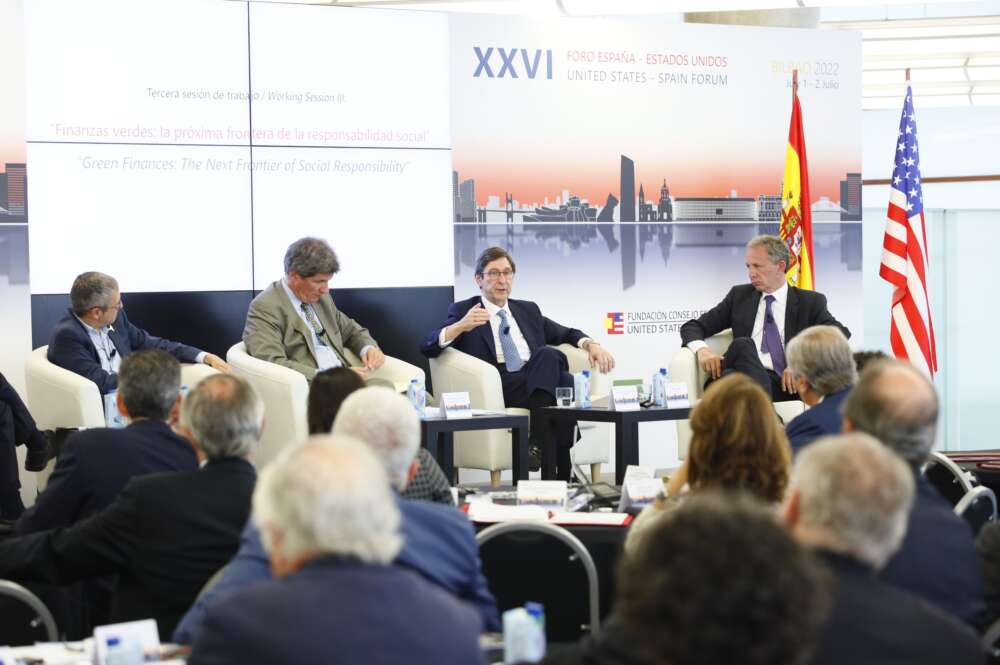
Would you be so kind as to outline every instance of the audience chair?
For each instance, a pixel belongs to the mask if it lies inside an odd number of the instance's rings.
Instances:
[[[687,384],[692,408],[704,392],[704,385],[708,378],[696,361],[695,354],[686,347],[681,347],[673,356],[669,364],[670,380],[674,382],[682,382]],[[775,410],[786,424],[806,409],[804,402],[795,400],[786,402],[778,402],[774,404]],[[678,454],[680,459],[686,458],[691,436],[691,432],[688,420],[677,420],[676,424],[677,428]],[[724,355],[733,339],[731,328],[704,340],[711,350],[720,355]]]
[[[50,642],[58,641],[59,637],[56,624],[51,613],[41,600],[33,593],[19,584],[10,581],[0,580],[0,645],[9,646],[25,646],[45,641]]]
[[[504,400],[499,372],[494,365],[452,348],[447,348],[437,357],[429,360],[432,382],[436,396],[449,392],[469,392],[472,408],[523,415],[529,414],[527,409],[506,407]],[[502,470],[512,468],[510,430],[484,430],[454,434],[454,468],[482,469],[490,471],[492,487],[499,486]],[[611,429],[609,424],[582,422],[580,426],[581,439],[573,446],[571,455],[574,462],[581,465],[590,465],[593,480],[599,480],[601,464],[610,461]],[[604,398],[611,393],[611,377],[590,368],[588,352],[571,345],[565,344],[556,347],[567,356],[570,373],[576,373],[584,369],[592,369],[591,391],[592,399]]]
[[[966,472],[957,464],[946,455],[934,450],[922,467],[922,474],[938,491],[948,501],[955,507],[974,487],[971,475]]]
[[[102,397],[95,383],[75,373],[47,361],[47,346],[43,346],[30,352],[25,365],[26,403],[40,430],[54,430],[58,428],[84,429],[106,426]],[[201,380],[218,371],[204,364],[182,364],[182,384],[189,389],[198,384]],[[38,476],[38,491],[44,489],[55,463],[53,459]]]
[[[586,631],[596,635],[600,626],[598,573],[592,557],[581,541],[564,528],[545,522],[507,522],[488,527],[476,535],[483,572],[496,599],[500,613],[533,600],[544,605],[547,638],[549,642],[575,643]],[[585,583],[587,590],[586,612],[579,593]]]
[[[989,522],[995,521],[997,517],[997,500],[995,494],[990,488],[983,486],[978,486],[973,488],[961,498],[954,508],[954,513],[968,522],[973,531],[973,537],[977,536],[982,527]]]

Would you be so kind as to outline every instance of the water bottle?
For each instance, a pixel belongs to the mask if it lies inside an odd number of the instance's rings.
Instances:
[[[426,403],[426,393],[424,385],[417,379],[412,379],[407,390],[407,396],[411,404],[421,418],[425,415]]]
[[[525,608],[514,608],[504,612],[502,618],[504,642],[504,663],[537,662],[544,658],[545,648],[545,638],[543,630],[536,619]]]
[[[660,368],[658,372],[653,375],[652,382],[653,404],[657,407],[662,407],[666,406],[666,384],[668,381],[668,373],[666,368]]]
[[[107,649],[105,659],[105,665],[142,665],[144,661],[142,646],[138,642],[132,641],[128,641],[122,642],[120,638],[116,637],[111,637],[106,640]]]
[[[591,408],[590,385],[590,371],[584,370],[574,376],[574,391],[576,402],[578,408]]]

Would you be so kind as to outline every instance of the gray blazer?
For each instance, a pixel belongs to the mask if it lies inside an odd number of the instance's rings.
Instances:
[[[301,373],[310,381],[317,372],[318,364],[311,331],[293,306],[280,281],[276,281],[259,294],[250,304],[242,337],[249,355],[293,369]],[[345,364],[350,364],[350,360],[345,355],[345,348],[358,357],[363,348],[370,345],[378,346],[367,330],[355,321],[338,310],[329,294],[324,294],[313,307],[318,318],[325,331],[327,340]]]

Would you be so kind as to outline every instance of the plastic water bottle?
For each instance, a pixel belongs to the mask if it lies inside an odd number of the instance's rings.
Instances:
[[[107,648],[105,659],[105,665],[142,665],[144,661],[142,646],[138,642],[132,641],[127,641],[123,642],[117,637],[109,637],[106,642]]]
[[[653,375],[652,382],[653,404],[657,407],[662,407],[666,406],[666,385],[669,380],[668,372],[666,368],[660,368],[658,372]]]
[[[504,612],[502,618],[504,642],[504,663],[537,662],[544,658],[545,648],[545,638],[543,630],[536,619],[525,608],[514,608]]]
[[[591,408],[590,385],[590,371],[584,370],[574,376],[574,391],[576,402],[578,408]]]
[[[426,392],[423,383],[416,379],[412,379],[407,389],[407,396],[411,404],[417,412],[420,417],[424,416],[426,412]]]

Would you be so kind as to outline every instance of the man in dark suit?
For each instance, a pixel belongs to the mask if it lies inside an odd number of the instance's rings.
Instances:
[[[219,374],[205,379],[188,394],[181,408],[181,431],[191,438],[200,460],[208,460],[200,470],[151,474],[130,480],[114,502],[91,518],[70,527],[46,531],[0,542],[0,577],[20,581],[64,584],[101,575],[118,574],[112,605],[111,621],[156,618],[162,639],[168,640],[175,626],[207,580],[233,556],[248,516],[256,474],[248,458],[260,434],[263,418],[263,404],[248,383],[234,376]]]
[[[970,525],[954,513],[952,507],[920,473],[920,467],[926,460],[934,444],[939,405],[934,387],[923,374],[907,363],[886,360],[868,364],[844,404],[844,431],[865,432],[873,436],[909,464],[917,488],[903,544],[881,572],[881,579],[891,585],[916,594],[966,623],[977,626],[984,608],[983,587]]]
[[[473,529],[467,517],[453,507],[421,501],[403,499],[399,494],[418,471],[414,457],[420,441],[419,422],[414,410],[405,398],[384,387],[370,387],[351,394],[340,407],[333,430],[335,434],[353,437],[368,445],[383,465],[393,489],[392,497],[402,518],[400,529],[404,541],[393,563],[410,570],[477,610],[484,631],[500,631],[500,623],[495,600],[482,574]],[[188,644],[196,641],[203,628],[206,610],[218,601],[247,586],[271,578],[271,570],[257,525],[251,519],[244,532],[239,550],[217,584],[202,596],[183,618],[173,636],[175,642]]]
[[[734,286],[720,303],[698,318],[687,321],[681,328],[682,344],[694,352],[698,363],[712,381],[733,370],[745,373],[755,379],[776,402],[796,399],[794,384],[785,362],[785,345],[804,329],[817,325],[832,325],[838,327],[848,339],[851,333],[829,313],[825,296],[817,292],[805,290],[788,285],[786,275],[790,256],[786,244],[777,236],[757,236],[747,244],[746,261],[750,284]],[[723,357],[715,353],[704,343],[705,339],[731,327],[734,340]]]
[[[905,463],[871,436],[855,433],[823,438],[801,451],[795,462],[783,510],[784,519],[799,542],[813,547],[831,574],[834,594],[831,612],[811,663],[818,665],[909,663],[916,665],[949,665],[953,663],[982,663],[984,659],[975,634],[957,619],[913,594],[880,581],[876,575],[901,542],[914,495],[913,475]]]
[[[168,352],[181,362],[192,363],[205,363],[222,372],[229,372],[229,366],[217,356],[180,343],[156,337],[131,323],[126,316],[118,284],[114,278],[99,272],[85,272],[75,279],[70,293],[71,307],[55,328],[50,339],[47,354],[48,361],[94,381],[103,396],[117,389],[119,368],[123,358],[135,351],[147,349],[158,349]]]
[[[430,333],[421,344],[421,353],[430,358],[437,357],[446,348],[451,347],[492,364],[499,372],[506,406],[533,409],[555,405],[555,388],[560,386],[573,387],[573,379],[565,355],[550,346],[566,343],[578,346],[589,353],[591,364],[608,373],[614,366],[614,357],[600,345],[579,330],[565,327],[545,317],[534,302],[510,299],[516,268],[512,257],[501,247],[490,247],[477,258],[474,279],[482,294],[450,305],[445,323]],[[570,447],[574,444],[572,426],[563,426],[556,432],[557,454],[557,478],[569,480],[570,475]],[[539,446],[542,433],[532,432],[533,445]]]
[[[254,510],[276,580],[261,582],[225,597],[210,606],[188,661],[192,665],[251,663],[313,664],[331,662],[345,665],[433,663],[437,665],[475,665],[485,662],[479,646],[480,620],[475,611],[414,572],[392,564],[403,542],[399,532],[400,515],[391,494],[389,475],[369,447],[353,438],[334,435],[312,440],[293,450],[263,470],[258,490],[254,494]],[[316,515],[329,515],[335,519],[316,519]]]
[[[802,332],[788,343],[786,356],[796,393],[809,408],[786,424],[786,433],[794,453],[821,436],[840,433],[843,419],[839,408],[857,379],[853,355],[847,340],[839,329],[833,326],[813,326]]]
[[[20,480],[17,463],[16,450],[17,445],[25,444],[27,448],[27,455],[25,461],[25,469],[29,471],[41,471],[48,461],[49,445],[44,435],[38,429],[34,420],[21,398],[4,376],[0,373],[0,521],[5,532],[10,529],[10,522],[19,518],[25,509],[20,494]]]

